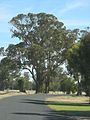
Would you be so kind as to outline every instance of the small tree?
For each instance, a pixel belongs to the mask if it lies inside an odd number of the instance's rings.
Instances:
[[[20,92],[25,92],[24,85],[24,79],[25,78],[22,77],[18,78],[18,88]]]
[[[74,81],[74,80],[71,79],[71,78],[67,78],[63,80],[62,81],[60,85],[60,90],[67,94],[70,94],[71,92],[74,93],[76,92],[76,85]]]
[[[18,88],[20,92],[26,92],[26,89],[27,91],[30,87],[30,82],[24,77],[19,77],[17,80],[18,84]]]

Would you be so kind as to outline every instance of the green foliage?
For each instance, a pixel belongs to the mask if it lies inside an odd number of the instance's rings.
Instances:
[[[17,78],[18,86],[18,90],[19,88],[20,92],[24,92],[30,88],[30,84],[28,80],[23,77],[19,77],[21,78]]]
[[[1,47],[0,50],[0,54],[1,56],[5,56],[5,52],[4,47]]]
[[[58,20],[55,16],[51,14],[41,13],[36,14],[30,13],[26,14],[19,14],[11,19],[10,24],[14,25],[13,26],[11,30],[12,34],[12,37],[16,37],[23,41],[16,45],[10,44],[6,50],[5,52],[3,48],[0,49],[0,53],[2,53],[6,52],[7,57],[2,60],[1,63],[1,75],[5,74],[4,79],[2,75],[3,81],[7,81],[8,84],[10,80],[14,78],[15,78],[16,73],[17,75],[21,69],[28,69],[31,74],[36,86],[36,92],[41,92],[45,91],[45,93],[49,92],[49,89],[57,90],[59,87],[59,85],[57,89],[57,84],[61,81],[58,81],[62,79],[61,74],[59,70],[61,65],[65,62],[66,58],[68,61],[69,66],[70,70],[69,71],[75,74],[76,76],[79,71],[81,71],[81,65],[82,67],[81,61],[81,57],[79,60],[79,41],[77,45],[75,42],[82,33],[83,38],[86,32],[87,31],[82,31],[81,34],[79,29],[76,29],[72,31],[70,30],[66,30],[66,28],[63,23],[58,21]],[[26,90],[25,86],[28,86],[28,82],[22,79],[21,77],[18,82],[20,90],[23,91],[25,88]],[[59,75],[57,71],[59,71],[60,74]],[[54,80],[52,83],[52,79]],[[53,88],[51,87],[53,84]],[[73,87],[73,82],[72,85]]]
[[[78,81],[79,85],[82,84],[83,90],[84,91],[89,95],[90,93],[90,52],[89,54],[90,48],[90,33],[86,31],[81,31],[81,37],[79,42],[77,43],[79,44],[75,43],[71,48],[70,47],[66,55],[67,56],[67,60],[69,65],[68,66],[70,67],[68,67],[71,74],[75,75],[74,76]],[[81,75],[81,80],[79,80],[79,78]]]
[[[74,81],[74,80],[71,79],[71,78],[67,78],[62,81],[61,82],[60,86],[60,90],[67,94],[70,94],[71,92],[74,93],[76,92],[76,85]]]
[[[24,86],[24,78],[19,78],[18,81],[18,89],[21,91],[19,92],[24,92],[25,91]]]
[[[81,62],[81,67],[80,71],[83,77],[82,83],[83,81],[84,85],[83,83],[84,87],[83,85],[85,91],[87,91],[85,92],[89,94],[86,94],[90,96],[90,51],[89,53],[90,49],[90,33],[88,33],[81,39],[81,43],[80,46],[79,51]]]
[[[9,59],[11,58],[6,57],[2,59],[0,63],[0,89],[10,88],[8,87],[10,87],[10,83],[13,79],[17,73],[16,68],[16,63],[17,65],[16,61]],[[12,76],[12,80],[11,78]]]
[[[74,35],[71,31],[67,31],[65,27],[62,22],[59,22],[57,18],[51,14],[41,13],[36,14],[30,13],[26,14],[20,14],[15,17],[14,16],[10,22],[13,26],[13,27],[11,30],[13,34],[12,35],[13,37],[17,37],[21,40],[23,41],[23,46],[21,45],[16,45],[13,53],[13,50],[11,54],[13,58],[13,55],[14,53],[14,59],[16,55],[18,57],[18,55],[24,68],[26,68],[27,65],[28,67],[28,69],[32,75],[32,77],[36,84],[36,92],[38,92],[42,91],[43,82],[45,82],[45,91],[48,92],[49,90],[49,83],[53,74],[55,71],[55,69],[61,65],[65,59],[64,60],[64,55],[66,50],[69,45],[70,47],[69,43],[72,44],[72,39]],[[14,49],[14,46],[12,46],[13,47]]]
[[[50,86],[49,90],[55,92],[56,91],[60,91],[60,82],[54,81],[52,82],[50,82]]]
[[[79,42],[75,44],[70,48],[69,48],[66,54],[66,58],[68,62],[68,66],[67,66],[70,73],[71,74],[78,73],[78,72],[80,68],[79,69],[80,64],[79,53],[79,47],[80,43]]]
[[[84,69],[81,69],[81,73],[88,76],[89,78],[90,70],[90,52],[89,54],[90,48],[90,34],[89,32],[86,36],[81,39],[80,50],[79,49],[80,59],[82,59],[81,64],[82,62],[82,68]]]

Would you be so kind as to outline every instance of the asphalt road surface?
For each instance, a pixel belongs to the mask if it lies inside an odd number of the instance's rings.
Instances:
[[[25,95],[11,97],[2,99],[1,101],[0,99],[0,120],[75,120],[77,119],[72,119],[72,117],[68,116],[66,116],[58,114],[54,111],[50,110],[47,106],[45,102],[45,98],[49,96],[50,95],[38,94],[36,95],[29,95],[23,96]]]

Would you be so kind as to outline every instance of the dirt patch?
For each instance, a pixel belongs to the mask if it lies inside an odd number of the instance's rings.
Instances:
[[[88,103],[89,102],[89,98],[84,96],[57,96],[53,97],[50,97],[46,99],[49,101],[55,101],[60,102],[64,102],[77,103]]]
[[[9,91],[11,92],[4,91],[0,91],[0,99],[2,99],[8,97],[19,95],[25,95],[25,93],[23,93],[12,91],[13,92]]]

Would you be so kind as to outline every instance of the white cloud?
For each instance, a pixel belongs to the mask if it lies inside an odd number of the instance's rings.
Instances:
[[[67,13],[67,12],[78,8],[81,7],[85,6],[86,3],[85,0],[75,0],[71,1],[72,0],[68,1],[69,2],[65,3],[64,8],[62,8],[59,12],[59,14],[62,14]]]

